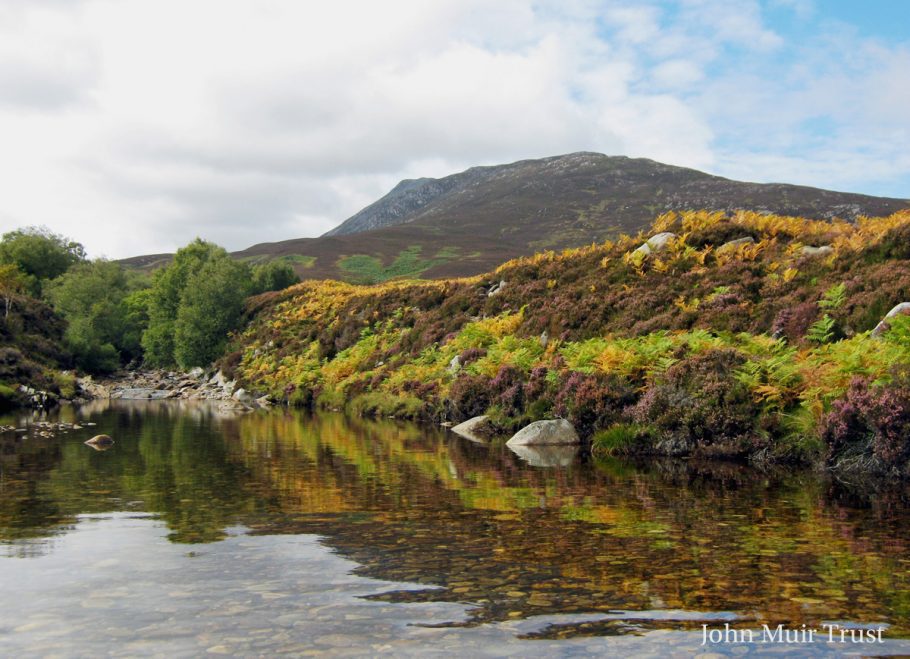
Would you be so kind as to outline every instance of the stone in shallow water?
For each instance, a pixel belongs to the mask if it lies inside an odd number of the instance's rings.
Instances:
[[[487,443],[487,439],[479,433],[487,424],[488,419],[487,415],[481,415],[470,419],[451,428],[452,432],[471,441],[481,443]]]
[[[110,436],[104,434],[96,435],[83,443],[98,451],[103,451],[109,449],[114,445],[114,441]]]
[[[515,446],[560,445],[567,445],[580,444],[580,438],[571,423],[564,419],[535,421],[518,431],[507,443],[510,448]]]

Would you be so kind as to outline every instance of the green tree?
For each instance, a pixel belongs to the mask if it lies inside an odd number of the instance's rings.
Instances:
[[[299,283],[300,279],[296,274],[292,266],[286,262],[273,261],[255,266],[252,270],[252,295],[270,291],[282,290],[294,284]]]
[[[185,368],[208,365],[223,353],[228,337],[228,333],[236,327],[241,317],[244,301],[250,291],[250,274],[247,266],[225,256],[211,259],[189,278],[181,300],[175,324],[175,359],[180,367]]]
[[[243,301],[251,289],[251,275],[249,267],[232,259],[222,247],[198,239],[177,251],[172,263],[155,274],[148,300],[148,328],[141,338],[147,362],[160,366],[179,365],[183,367],[206,365],[220,354],[227,339],[228,332],[235,328],[241,314]]]
[[[55,234],[45,227],[28,227],[5,233],[0,241],[0,263],[15,264],[26,277],[29,291],[35,297],[41,296],[43,283],[62,275],[73,265],[85,260],[85,252],[82,245],[61,235]]]
[[[147,305],[148,327],[141,337],[147,363],[157,366],[169,366],[175,364],[174,345],[175,324],[182,294],[191,275],[199,270],[210,259],[216,256],[227,257],[227,253],[221,247],[197,238],[191,243],[177,251],[171,264],[155,273]]]
[[[136,326],[142,319],[129,318],[126,300],[132,285],[120,264],[109,261],[98,260],[76,264],[60,277],[45,285],[46,295],[59,313],[67,320],[66,341],[79,367],[92,372],[106,372],[116,369],[120,363],[138,356],[138,346],[133,339],[142,329]]]
[[[142,336],[149,324],[149,308],[152,291],[146,282],[139,283],[133,282],[131,286],[134,290],[123,298],[123,304],[126,323],[126,328],[122,337],[124,357],[125,362],[143,358]]]

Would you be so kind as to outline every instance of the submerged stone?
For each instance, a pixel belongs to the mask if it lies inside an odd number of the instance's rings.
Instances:
[[[83,443],[96,450],[101,451],[109,449],[114,445],[114,441],[110,436],[103,434],[97,435]]]

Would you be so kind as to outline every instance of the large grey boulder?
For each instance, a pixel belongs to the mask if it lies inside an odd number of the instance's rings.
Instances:
[[[479,443],[487,443],[487,439],[483,436],[482,431],[487,424],[488,419],[487,415],[481,415],[470,419],[451,428],[452,432],[471,441]]]
[[[507,446],[571,445],[580,443],[580,438],[571,423],[564,419],[535,421],[519,431],[507,442]]]
[[[904,302],[897,305],[890,310],[883,319],[872,331],[872,336],[877,337],[881,336],[887,332],[890,328],[890,324],[886,321],[889,319],[899,315],[910,315],[910,302]]]
[[[648,240],[635,250],[635,253],[641,253],[647,256],[654,252],[658,252],[664,250],[667,246],[670,240],[677,237],[676,233],[668,232],[661,232],[650,238]]]

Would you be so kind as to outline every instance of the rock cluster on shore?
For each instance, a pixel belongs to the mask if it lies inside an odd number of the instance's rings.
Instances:
[[[97,425],[92,422],[73,423],[67,422],[54,422],[41,420],[39,421],[34,421],[23,427],[0,425],[0,434],[15,434],[22,437],[33,437],[48,438],[57,436],[58,434],[81,430],[84,427]]]
[[[220,371],[208,373],[201,368],[196,368],[186,373],[171,371],[132,371],[113,379],[94,380],[90,377],[81,378],[77,380],[82,399],[153,400],[170,399],[222,401],[220,408],[227,410],[245,411],[261,407],[268,407],[272,404],[266,396],[257,396],[237,386],[236,381],[230,380]]]

